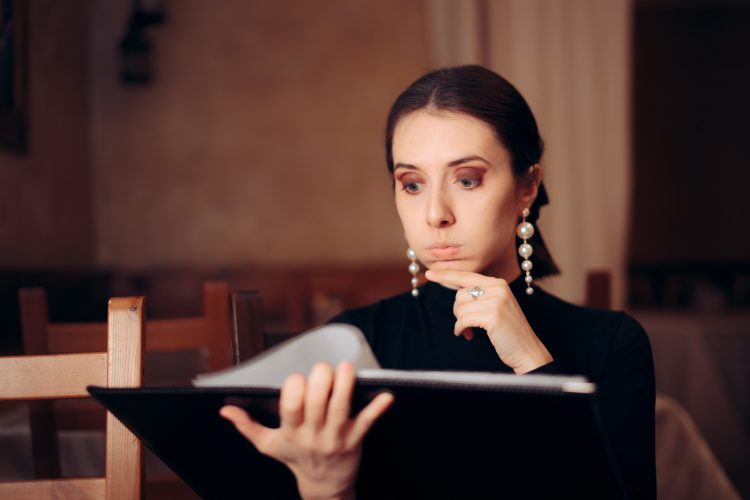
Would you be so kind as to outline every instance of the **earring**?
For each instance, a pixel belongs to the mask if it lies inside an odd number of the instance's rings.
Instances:
[[[412,274],[411,282],[412,288],[411,293],[413,297],[418,297],[419,291],[417,288],[419,281],[417,275],[420,269],[420,268],[416,261],[416,253],[412,248],[408,248],[406,253],[407,257],[411,262],[408,267],[409,272]]]
[[[530,213],[528,208],[524,208],[522,212],[522,222],[517,226],[516,233],[519,238],[523,240],[523,242],[518,248],[518,254],[524,259],[521,263],[521,268],[526,274],[524,279],[527,285],[526,291],[527,295],[531,295],[535,292],[532,283],[533,279],[531,275],[532,263],[529,259],[533,252],[532,246],[527,241],[534,235],[534,228],[532,224],[526,221],[526,218]]]

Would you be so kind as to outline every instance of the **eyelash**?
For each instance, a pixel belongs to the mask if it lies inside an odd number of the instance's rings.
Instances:
[[[412,191],[407,188],[410,186],[412,186],[420,184],[421,183],[414,182],[410,182],[402,185],[404,186],[400,189],[408,194],[415,194],[418,192],[416,191]]]
[[[457,179],[457,183],[464,189],[469,190],[475,189],[481,185],[481,179],[471,178],[461,178]],[[401,190],[409,194],[413,195],[418,193],[418,190],[410,190],[409,187],[422,184],[418,182],[410,182],[402,185]],[[463,185],[463,183],[468,181],[473,184],[470,186]]]
[[[471,178],[461,178],[463,179],[458,179],[458,183],[462,185],[463,188],[468,189],[473,189],[481,185],[481,179]],[[467,186],[462,184],[466,181],[468,181],[474,183],[470,186]]]

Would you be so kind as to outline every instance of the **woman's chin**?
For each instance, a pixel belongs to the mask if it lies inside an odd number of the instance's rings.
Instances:
[[[457,271],[476,272],[476,265],[471,261],[460,259],[453,260],[444,260],[434,261],[428,264],[427,267],[432,270],[448,270]]]

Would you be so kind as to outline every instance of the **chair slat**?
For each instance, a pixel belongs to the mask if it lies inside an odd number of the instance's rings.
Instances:
[[[3,375],[0,381],[0,399],[34,399],[87,397],[86,385],[107,386],[106,368],[107,364],[107,354],[103,352],[67,355],[0,357],[0,371]],[[61,377],[59,373],[65,373],[65,377]]]
[[[0,498],[19,500],[36,500],[44,498],[73,498],[83,500],[103,499],[105,492],[105,478],[78,478],[76,479],[66,479],[6,482],[0,483]]]
[[[106,336],[107,328],[106,323],[47,323],[47,345],[50,353],[63,354],[70,353],[93,352],[97,352],[106,350]]]
[[[207,334],[208,324],[206,319],[202,317],[173,319],[160,319],[148,321],[147,348],[148,352],[166,352],[178,350],[189,350],[207,346]],[[69,353],[89,352],[106,349],[106,323],[48,323],[47,330],[49,352],[64,354]]]
[[[166,352],[180,350],[189,350],[203,347],[207,347],[207,324],[205,319],[201,317],[188,318],[153,320],[148,321],[147,344],[147,350],[150,352]]]

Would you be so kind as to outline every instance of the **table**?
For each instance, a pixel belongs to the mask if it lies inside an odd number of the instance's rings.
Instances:
[[[679,312],[630,311],[648,332],[653,351],[657,392],[673,398],[685,408],[735,485],[744,497],[750,497],[750,387],[750,313],[737,313],[704,315]]]

